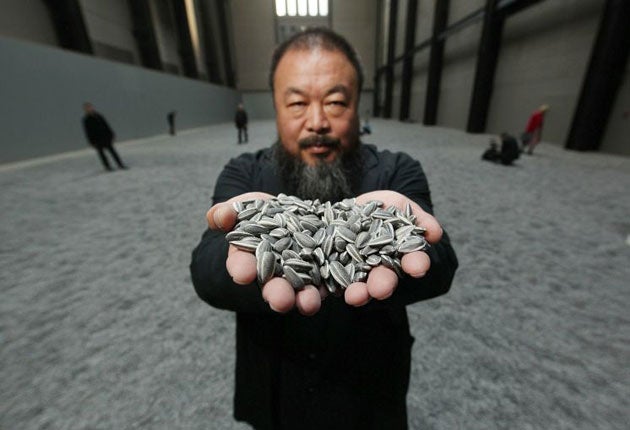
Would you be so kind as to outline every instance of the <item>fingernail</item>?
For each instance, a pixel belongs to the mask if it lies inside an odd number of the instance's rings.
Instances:
[[[223,207],[219,207],[216,211],[214,215],[214,220],[217,226],[221,229],[225,228],[224,227],[222,222],[225,215],[225,208]]]

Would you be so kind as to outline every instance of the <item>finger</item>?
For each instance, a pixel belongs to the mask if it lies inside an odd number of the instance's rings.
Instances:
[[[429,256],[425,252],[415,251],[404,255],[401,260],[401,265],[404,272],[415,278],[423,277],[429,269],[431,264]]]
[[[256,278],[256,259],[254,255],[245,251],[241,251],[230,245],[230,249],[234,249],[235,251],[229,253],[226,263],[227,270],[235,283],[242,285],[246,285],[252,283]]]
[[[214,230],[219,230],[228,231],[232,229],[236,223],[237,217],[237,213],[230,203],[225,202],[217,204],[210,208],[206,215],[209,227]]]
[[[293,308],[295,304],[295,293],[293,287],[285,279],[278,277],[274,277],[262,287],[262,294],[263,298],[269,305],[271,309],[277,312],[283,313],[287,312]]]
[[[371,270],[367,282],[367,287],[369,295],[379,300],[386,299],[392,295],[398,283],[398,278],[396,274],[393,270],[389,269],[384,266],[380,265]]]
[[[321,307],[321,303],[322,299],[320,293],[317,288],[312,285],[308,285],[303,289],[296,293],[295,300],[295,304],[301,314],[308,316],[310,316],[318,312]]]
[[[327,287],[323,285],[322,285],[318,287],[318,291],[322,300],[324,300],[330,293]]]
[[[362,306],[368,303],[370,298],[370,294],[368,292],[368,287],[367,283],[361,282],[356,282],[349,285],[346,289],[344,293],[344,297],[347,304],[357,307]]]
[[[422,227],[426,229],[424,236],[429,243],[434,244],[440,241],[443,231],[441,226],[435,217],[423,210],[419,205],[414,202],[411,202],[413,213],[416,217],[415,224]]]
[[[219,203],[210,208],[206,215],[209,227],[215,230],[219,230],[228,231],[232,229],[236,223],[237,219],[237,213],[231,204],[237,201],[243,201],[257,199],[268,199],[274,197],[270,194],[261,192],[249,192],[233,197],[225,202]]]

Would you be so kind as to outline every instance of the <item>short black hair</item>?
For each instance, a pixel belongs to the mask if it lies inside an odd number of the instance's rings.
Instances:
[[[345,55],[352,65],[357,73],[358,85],[358,92],[361,93],[364,79],[363,69],[358,55],[350,43],[340,35],[327,28],[321,27],[314,27],[302,31],[295,34],[278,46],[273,53],[269,77],[269,84],[273,93],[274,86],[273,82],[276,69],[283,56],[290,50],[309,50],[317,48],[321,48],[330,51],[338,51]]]

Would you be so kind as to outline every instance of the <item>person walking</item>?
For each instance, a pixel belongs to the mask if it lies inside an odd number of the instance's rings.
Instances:
[[[248,142],[248,130],[247,132],[248,117],[246,112],[242,103],[240,103],[237,108],[235,116],[235,124],[238,130],[238,143],[240,144],[244,142]]]
[[[548,104],[543,104],[532,113],[529,118],[524,132],[522,136],[523,149],[528,155],[532,155],[535,148],[541,140],[545,114],[549,109]]]
[[[172,111],[167,114],[167,120],[169,127],[169,131],[170,135],[176,135],[175,124],[176,111]]]
[[[83,104],[85,114],[82,120],[84,131],[88,141],[96,150],[104,167],[108,172],[113,170],[108,159],[105,154],[105,151],[108,151],[120,169],[127,169],[113,145],[115,135],[105,118],[101,114],[96,111],[91,103],[87,102]]]

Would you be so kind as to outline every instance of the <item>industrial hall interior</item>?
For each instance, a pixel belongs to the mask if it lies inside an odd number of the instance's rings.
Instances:
[[[628,429],[630,409],[630,0],[0,0],[0,208],[0,429],[401,429]]]

